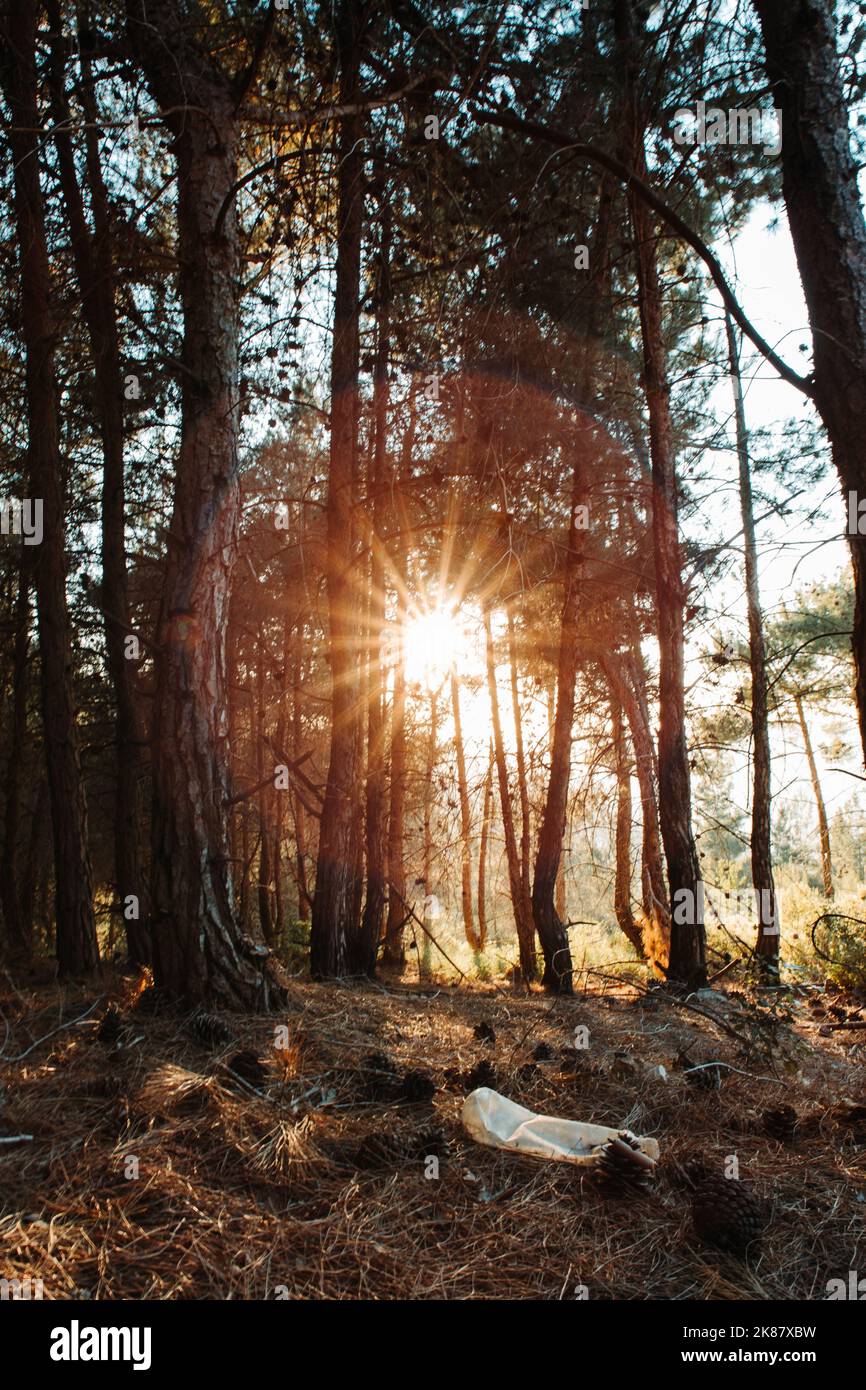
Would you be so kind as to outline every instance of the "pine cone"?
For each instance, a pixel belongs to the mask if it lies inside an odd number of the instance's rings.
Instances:
[[[769,1211],[766,1202],[740,1181],[715,1175],[702,1181],[693,1197],[692,1212],[695,1231],[703,1241],[720,1249],[743,1255],[752,1243],[759,1239],[769,1223]]]
[[[666,1172],[669,1166],[673,1181],[691,1191],[695,1190],[711,1173],[710,1165],[705,1155],[701,1151],[691,1150],[683,1154],[680,1158],[665,1164]]]
[[[187,1025],[189,1030],[193,1035],[203,1046],[215,1049],[226,1046],[236,1040],[229,1028],[216,1016],[208,1013],[202,1009],[198,1009],[190,1017]]]
[[[397,1098],[400,1093],[399,1068],[389,1055],[381,1052],[372,1052],[365,1057],[363,1070],[361,1074],[361,1088],[365,1098],[371,1101],[387,1101]]]
[[[118,1040],[122,1027],[122,1019],[121,1014],[116,1004],[111,1003],[102,1016],[97,1029],[96,1036],[99,1041],[107,1045],[114,1045]]]
[[[594,1153],[595,1175],[601,1188],[612,1195],[634,1194],[648,1190],[654,1182],[656,1162],[643,1153],[635,1139],[625,1132],[620,1132],[616,1137],[609,1140]]]
[[[496,1043],[496,1034],[495,1030],[491,1024],[483,1019],[474,1029],[474,1034],[475,1038],[481,1041],[492,1044]]]
[[[496,1070],[492,1063],[484,1057],[470,1070],[464,1073],[463,1079],[465,1090],[470,1091],[484,1087],[496,1089],[498,1081]]]
[[[771,1136],[780,1141],[787,1141],[793,1138],[798,1124],[798,1116],[793,1107],[787,1104],[783,1104],[764,1111],[761,1118],[764,1130]]]
[[[409,1069],[403,1075],[400,1082],[400,1092],[401,1098],[411,1103],[425,1103],[431,1101],[436,1091],[436,1085],[431,1076],[427,1073],[419,1069]]]

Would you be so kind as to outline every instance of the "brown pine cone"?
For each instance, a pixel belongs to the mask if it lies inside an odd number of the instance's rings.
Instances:
[[[798,1124],[798,1116],[793,1107],[787,1104],[782,1104],[776,1107],[769,1108],[762,1113],[762,1124],[766,1133],[780,1141],[787,1141],[793,1138]]]
[[[647,1191],[652,1185],[655,1177],[656,1162],[641,1151],[637,1141],[624,1132],[609,1140],[594,1153],[594,1169],[596,1179],[601,1189],[614,1195],[634,1194]]]
[[[692,1201],[692,1214],[695,1231],[703,1241],[720,1249],[743,1255],[752,1243],[759,1239],[769,1223],[770,1213],[766,1202],[739,1180],[716,1176],[705,1179],[699,1184]]]

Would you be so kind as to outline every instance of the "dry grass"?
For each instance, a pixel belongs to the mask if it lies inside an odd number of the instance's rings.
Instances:
[[[833,1018],[797,1003],[791,1023],[757,1025],[753,1002],[730,1000],[724,1014],[748,1048],[710,1021],[664,1002],[640,1001],[634,988],[595,976],[591,991],[567,1002],[505,994],[492,988],[431,990],[389,985],[294,986],[284,1019],[230,1018],[238,1042],[215,1050],[193,1039],[184,1019],[136,1010],[130,982],[109,981],[124,1024],[116,1042],[96,1039],[100,1007],[14,1061],[0,1060],[6,1102],[0,1113],[0,1135],[29,1134],[33,1139],[0,1147],[0,1276],[42,1278],[46,1298],[423,1298],[571,1298],[582,1283],[596,1299],[822,1299],[827,1280],[865,1266],[866,1134],[833,1116],[840,1095],[864,1102],[861,1032],[818,1033]],[[630,1129],[659,1138],[663,1159],[653,1192],[638,1198],[605,1196],[575,1168],[515,1158],[471,1143],[459,1124],[463,1092],[444,1073],[471,1069],[484,1056],[494,1062],[501,1091],[536,1110]],[[774,1200],[774,1223],[746,1262],[705,1248],[691,1230],[689,1193],[680,1164],[697,1153],[716,1169],[736,1153],[742,1177]],[[9,1026],[3,1057],[18,1056],[64,1020],[75,1020],[96,1000],[94,994],[0,979],[0,1005]],[[374,1050],[432,1076],[438,1086],[431,1104],[377,1098]],[[763,1132],[761,1112],[780,1103],[794,1104],[803,1122],[792,1141],[782,1144]],[[751,1075],[728,1071],[719,1092],[689,1084],[686,1066],[717,1058]],[[241,1047],[265,1060],[266,1079],[258,1087],[233,1079],[225,1063]],[[570,1046],[577,1023],[590,1027],[590,1047],[578,1053]],[[484,1019],[496,1029],[495,1045],[475,1040],[473,1028]],[[538,1042],[548,1043],[553,1058],[525,1070]],[[275,1024],[289,1024],[289,1046],[275,1050]],[[424,1176],[429,1153],[439,1157],[439,1179]],[[776,1031],[773,1062],[765,1041]]]

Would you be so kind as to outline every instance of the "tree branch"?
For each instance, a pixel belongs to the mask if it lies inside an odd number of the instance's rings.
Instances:
[[[782,378],[809,398],[814,398],[814,384],[811,377],[802,377],[785,363],[754,327],[743,311],[728,284],[721,264],[705,242],[651,187],[620,161],[597,147],[578,141],[566,132],[504,112],[476,108],[474,114],[481,123],[528,135],[595,164],[611,173],[642,198],[673,232],[696,252],[706,265],[726,307],[745,335],[765,358],[771,363]]]

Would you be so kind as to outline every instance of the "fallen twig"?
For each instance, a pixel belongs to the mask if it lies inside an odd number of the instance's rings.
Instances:
[[[35,1041],[21,1053],[13,1056],[6,1056],[0,1053],[0,1060],[8,1062],[20,1062],[39,1046],[58,1033],[83,1021],[104,1001],[106,995],[101,995],[85,1012],[76,1018],[63,1023]]]

